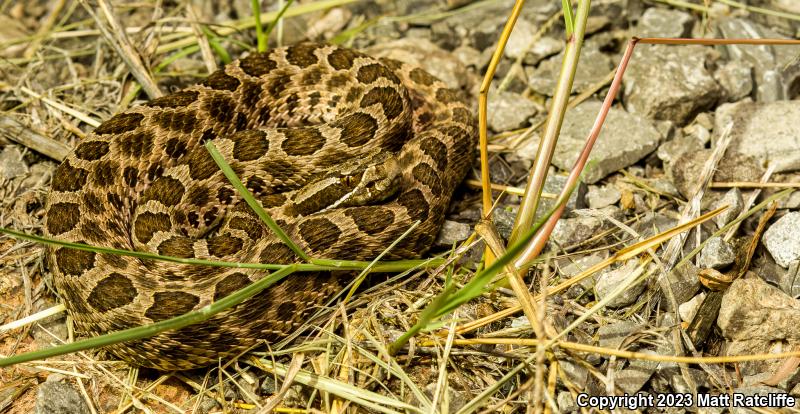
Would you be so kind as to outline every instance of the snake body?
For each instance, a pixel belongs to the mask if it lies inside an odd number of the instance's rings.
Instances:
[[[352,260],[372,260],[417,221],[421,223],[390,252],[386,259],[418,258],[429,249],[441,225],[453,191],[469,169],[475,143],[475,119],[457,93],[421,69],[387,59],[376,59],[353,50],[318,43],[303,43],[262,53],[254,53],[215,72],[199,84],[153,100],[109,118],[82,141],[55,171],[46,207],[45,236],[66,241],[187,258],[285,264],[300,260],[257,217],[223,175],[202,143],[212,141],[251,193],[293,240],[313,257]],[[267,271],[190,265],[55,247],[46,251],[55,287],[80,333],[94,335],[157,322],[201,308],[265,276]],[[130,364],[166,370],[181,370],[204,366],[237,353],[260,340],[276,341],[297,329],[310,313],[343,286],[342,273],[296,273],[240,304],[199,324],[106,348]]]

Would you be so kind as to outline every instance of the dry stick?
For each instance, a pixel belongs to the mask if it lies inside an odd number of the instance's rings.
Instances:
[[[779,182],[765,182],[715,182],[711,183],[710,188],[800,188],[800,182],[787,182],[783,183]]]
[[[505,268],[508,274],[507,278],[512,288],[525,315],[529,321],[538,339],[544,338],[544,332],[539,322],[542,319],[533,303],[532,296],[527,287],[518,269],[511,264],[507,264]],[[487,245],[493,252],[498,258],[507,252],[503,244],[502,239],[489,221],[484,218],[476,224],[475,229],[478,234],[483,238]]]
[[[744,204],[738,216],[740,217],[745,214],[756,200],[760,193],[762,189],[758,188],[752,192]],[[761,183],[766,183],[770,178],[775,169],[775,163],[769,165],[761,179]],[[738,229],[741,223],[741,222],[735,225],[724,235],[723,239],[726,241],[730,241],[735,233]]]
[[[137,51],[131,43],[125,31],[113,15],[112,5],[106,0],[98,0],[98,5],[104,16],[105,22],[96,14],[91,6],[87,4],[87,0],[78,0],[81,4],[94,19],[99,29],[105,38],[127,65],[129,70],[134,77],[139,82],[143,89],[152,100],[163,95],[143,63]]]
[[[489,216],[492,206],[492,201],[491,182],[489,172],[488,149],[488,134],[487,129],[488,117],[487,113],[488,99],[488,93],[491,83],[504,50],[511,33],[524,4],[525,0],[516,0],[514,6],[501,34],[499,41],[490,61],[479,91],[479,136],[481,171],[482,195],[483,214],[485,219],[492,220]],[[489,266],[495,259],[488,245],[484,252],[485,266]]]
[[[496,191],[505,192],[509,194],[516,195],[524,195],[524,190],[520,188],[499,184],[491,183],[490,186],[491,190]],[[482,183],[477,180],[468,179],[464,182],[469,186],[475,188],[482,188]],[[548,194],[551,196],[548,198],[554,198],[557,196],[553,194]]]
[[[535,377],[535,382],[533,392],[533,405],[538,412],[543,403],[542,398],[544,394],[544,374],[545,370],[544,365],[547,347],[545,345],[544,340],[546,337],[544,332],[539,332],[535,331],[540,341],[536,348],[536,357],[535,364],[536,368]],[[543,292],[540,300],[536,302],[535,308],[537,315],[541,317],[539,321],[540,326],[545,324],[544,316],[546,312],[547,288],[551,275],[551,271],[548,260],[544,265],[540,277],[540,291]],[[549,375],[555,374],[553,365],[551,363]]]
[[[187,13],[191,21],[192,30],[197,40],[205,66],[209,74],[214,73],[218,68],[207,37],[203,32],[200,25],[195,8],[191,3],[187,3]]]
[[[782,359],[800,356],[800,351],[796,351],[770,354],[745,355],[714,357],[702,357],[672,356],[638,352],[625,351],[565,341],[556,341],[555,346],[565,349],[596,354],[621,357],[621,358],[661,362],[671,362],[685,364],[699,364],[728,363]],[[472,339],[454,339],[454,345],[471,345],[490,344],[495,345],[500,344],[524,346],[536,346],[542,341],[535,339],[513,338],[476,338]],[[434,346],[434,341],[429,340],[420,342],[420,346]]]
[[[61,103],[43,96],[23,86],[19,90],[40,100],[47,105],[72,116],[93,127],[97,127],[102,123],[93,118],[67,106],[67,105]]]
[[[51,12],[47,17],[46,21],[42,24],[31,42],[23,53],[23,57],[27,59],[31,59],[37,51],[43,40],[47,38],[48,33],[56,22],[67,0],[58,0],[52,8]]]
[[[53,159],[60,162],[70,153],[71,147],[62,143],[40,134],[25,126],[15,119],[3,115],[0,119],[0,136],[24,146]]]

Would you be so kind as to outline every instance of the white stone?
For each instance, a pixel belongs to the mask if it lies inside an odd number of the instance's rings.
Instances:
[[[764,234],[763,241],[767,249],[772,256],[776,263],[785,268],[789,266],[792,261],[800,259],[800,212],[792,212],[787,214],[772,224]]]
[[[775,172],[790,171],[800,169],[800,101],[778,101],[769,103],[758,104],[750,102],[744,102],[722,105],[717,109],[715,121],[716,125],[715,131],[723,131],[731,123],[732,142],[727,150],[752,156],[761,162],[776,167]]]

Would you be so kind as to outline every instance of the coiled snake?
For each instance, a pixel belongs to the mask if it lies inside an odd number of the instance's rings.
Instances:
[[[244,262],[289,263],[299,260],[251,211],[213,161],[202,143],[211,140],[259,202],[298,245],[314,257],[353,260],[372,260],[417,220],[422,223],[385,258],[418,258],[429,249],[442,223],[453,191],[470,167],[475,143],[475,119],[457,93],[423,70],[391,60],[372,58],[353,50],[317,43],[303,43],[262,53],[254,53],[219,70],[199,84],[112,116],[80,143],[55,171],[46,208],[45,235],[58,239],[120,249],[153,252],[171,256]],[[148,324],[198,309],[266,275],[264,271],[179,264],[57,247],[47,249],[56,290],[62,297],[78,331],[92,335]],[[194,368],[216,362],[221,357],[234,354],[262,339],[277,340],[297,328],[314,308],[342,287],[342,274],[298,273],[203,323],[107,348],[115,355],[133,364],[167,370]]]

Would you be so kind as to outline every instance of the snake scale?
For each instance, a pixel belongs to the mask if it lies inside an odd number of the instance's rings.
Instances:
[[[417,221],[421,224],[397,245],[385,259],[418,258],[429,249],[442,223],[453,192],[470,168],[476,139],[475,119],[458,94],[422,69],[388,59],[376,59],[350,49],[318,43],[302,43],[247,56],[211,74],[203,82],[110,117],[80,143],[55,171],[46,207],[44,235],[66,241],[187,258],[285,264],[299,260],[256,216],[226,179],[202,144],[211,140],[249,190],[292,240],[314,257],[347,260],[372,260]],[[181,264],[50,246],[46,253],[55,286],[80,334],[95,335],[160,321],[201,308],[267,275],[266,271]],[[295,273],[242,303],[200,324],[105,348],[118,357],[134,365],[166,370],[185,370],[208,365],[239,352],[261,340],[276,341],[298,328],[313,310],[338,291],[351,275],[342,272]]]

